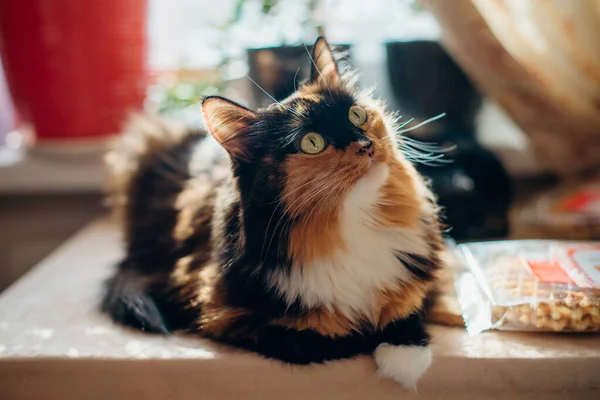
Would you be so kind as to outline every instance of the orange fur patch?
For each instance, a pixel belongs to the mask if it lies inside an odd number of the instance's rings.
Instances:
[[[296,154],[289,156],[284,165],[286,172],[286,184],[283,195],[286,211],[294,218],[299,218],[290,234],[289,251],[291,257],[306,262],[316,258],[327,258],[345,246],[341,236],[339,217],[339,211],[342,205],[344,197],[362,175],[369,163],[367,155],[357,155],[358,145],[353,143],[347,151],[334,149],[331,145],[323,152],[317,155]]]

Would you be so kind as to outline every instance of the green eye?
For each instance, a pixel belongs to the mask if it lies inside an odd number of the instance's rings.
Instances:
[[[303,136],[301,140],[300,145],[302,151],[307,154],[317,154],[321,152],[325,149],[326,145],[325,139],[319,134],[314,132],[312,132]]]
[[[349,114],[349,119],[352,124],[358,127],[362,125],[366,122],[367,118],[367,114],[366,112],[362,107],[354,105],[350,107]]]

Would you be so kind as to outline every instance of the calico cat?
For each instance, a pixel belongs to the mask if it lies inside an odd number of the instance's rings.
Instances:
[[[142,119],[133,124],[107,158],[114,176],[113,198],[125,221],[126,256],[108,285],[102,308],[116,321],[150,332],[166,333],[176,331],[193,333],[293,364],[308,364],[373,352],[380,375],[394,379],[406,387],[413,387],[431,362],[430,340],[421,320],[425,299],[433,288],[440,268],[443,245],[435,200],[422,179],[398,149],[395,124],[382,105],[357,89],[350,73],[343,68],[323,37],[313,46],[311,77],[290,97],[263,110],[253,111],[221,97],[210,96],[201,101],[208,134],[201,130],[169,127],[165,122]]]

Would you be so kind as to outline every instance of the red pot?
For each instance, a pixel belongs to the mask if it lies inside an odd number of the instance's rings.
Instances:
[[[145,96],[147,68],[147,0],[0,0],[0,50],[9,87],[21,123],[32,124],[38,141],[49,141],[98,138],[117,132],[128,112],[141,108]]]

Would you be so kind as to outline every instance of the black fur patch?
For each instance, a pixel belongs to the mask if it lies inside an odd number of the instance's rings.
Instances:
[[[424,329],[421,317],[416,314],[404,320],[389,325],[383,330],[366,329],[341,337],[327,337],[310,330],[299,331],[277,326],[269,325],[266,320],[259,317],[246,317],[239,320],[231,329],[242,333],[224,339],[227,343],[262,354],[267,357],[294,364],[321,363],[330,360],[352,357],[361,354],[368,354],[373,352],[377,346],[384,342],[395,345],[418,346],[427,346],[429,342],[429,337]],[[249,327],[253,327],[252,335],[247,335],[243,333]]]
[[[439,268],[439,261],[413,254],[396,252],[395,255],[399,262],[415,276],[424,281],[430,281],[436,279],[434,274]]]

